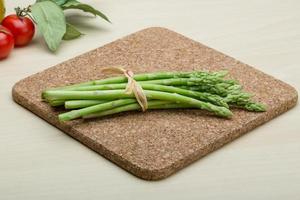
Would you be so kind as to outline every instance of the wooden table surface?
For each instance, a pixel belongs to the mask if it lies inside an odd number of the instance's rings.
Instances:
[[[56,54],[52,54],[47,51],[40,37],[36,36],[33,42],[27,48],[16,48],[9,58],[0,62],[0,111],[0,199],[65,199],[176,199],[294,199],[300,198],[300,110],[299,106],[200,160],[165,180],[153,182],[144,181],[133,176],[13,102],[11,96],[11,88],[17,81],[75,56],[103,45],[128,34],[150,26],[162,26],[183,34],[234,57],[292,85],[300,91],[300,1],[294,0],[283,1],[265,0],[244,1],[232,0],[188,0],[184,1],[166,0],[133,0],[101,1],[84,1],[95,5],[111,18],[114,24],[108,24],[92,17],[74,16],[73,12],[68,13],[68,19],[77,23],[79,27],[86,35],[79,39],[69,42],[64,42]],[[17,5],[25,6],[35,1],[23,0],[21,1],[7,1],[7,9],[10,14]]]

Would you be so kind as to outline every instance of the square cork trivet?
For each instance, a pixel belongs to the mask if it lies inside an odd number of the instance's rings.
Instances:
[[[152,180],[162,179],[185,167],[193,162],[260,125],[283,113],[294,106],[297,101],[297,92],[291,86],[233,58],[167,29],[155,27],[140,31],[62,63],[24,79],[14,85],[12,93],[14,100],[18,103],[95,151],[131,173],[143,179]],[[235,110],[232,119],[223,119],[209,115],[201,111],[192,109],[172,110],[154,110],[156,111],[122,113],[107,117],[90,120],[76,120],[69,122],[59,122],[57,116],[60,111],[52,108],[46,103],[41,101],[41,93],[43,89],[76,83],[90,80],[103,78],[100,72],[102,67],[120,65],[130,68],[136,73],[162,71],[180,71],[203,70],[215,71],[220,70],[229,70],[229,76],[240,81],[246,91],[255,94],[255,99],[269,106],[267,112],[260,113],[248,112],[240,109]]]

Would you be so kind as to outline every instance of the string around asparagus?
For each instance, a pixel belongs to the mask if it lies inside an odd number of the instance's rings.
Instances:
[[[112,66],[111,67],[107,67],[102,69],[101,72],[105,74],[124,74],[124,75],[128,80],[125,91],[126,94],[131,94],[133,93],[137,101],[141,107],[142,109],[142,111],[146,111],[148,106],[147,99],[147,98],[142,88],[138,82],[134,80],[134,74],[131,70],[127,70],[122,67],[118,67]]]

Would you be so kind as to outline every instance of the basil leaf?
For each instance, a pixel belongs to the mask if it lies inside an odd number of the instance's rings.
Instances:
[[[43,35],[48,47],[51,51],[56,51],[66,31],[66,25],[64,13],[60,7],[51,1],[44,1],[36,3],[31,7],[32,13],[33,18],[34,17],[35,21],[37,24],[38,28]]]
[[[51,1],[55,3],[60,6],[66,3],[68,0],[50,0]],[[39,0],[35,1],[38,2],[49,1],[49,0]]]
[[[70,40],[75,39],[81,36],[82,34],[81,32],[76,29],[76,27],[71,24],[67,23],[66,26],[66,32],[63,37],[63,40]]]
[[[97,10],[91,6],[90,5],[81,3],[76,0],[68,0],[66,3],[61,6],[64,10],[71,9],[77,9],[81,10],[85,12],[91,13],[100,17],[109,22],[111,21],[108,18],[108,17],[98,10]]]

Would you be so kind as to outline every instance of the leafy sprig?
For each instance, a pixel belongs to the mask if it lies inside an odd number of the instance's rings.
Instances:
[[[75,26],[70,23],[66,21],[64,10],[75,9],[90,13],[103,19],[108,22],[111,22],[106,15],[101,12],[90,5],[82,3],[76,0],[37,0],[34,4],[22,10],[19,9],[18,11],[23,13],[24,16],[29,15],[27,16],[31,17],[36,24],[39,30],[43,36],[48,47],[54,53],[58,48],[62,40],[70,40],[75,39],[83,35]]]

